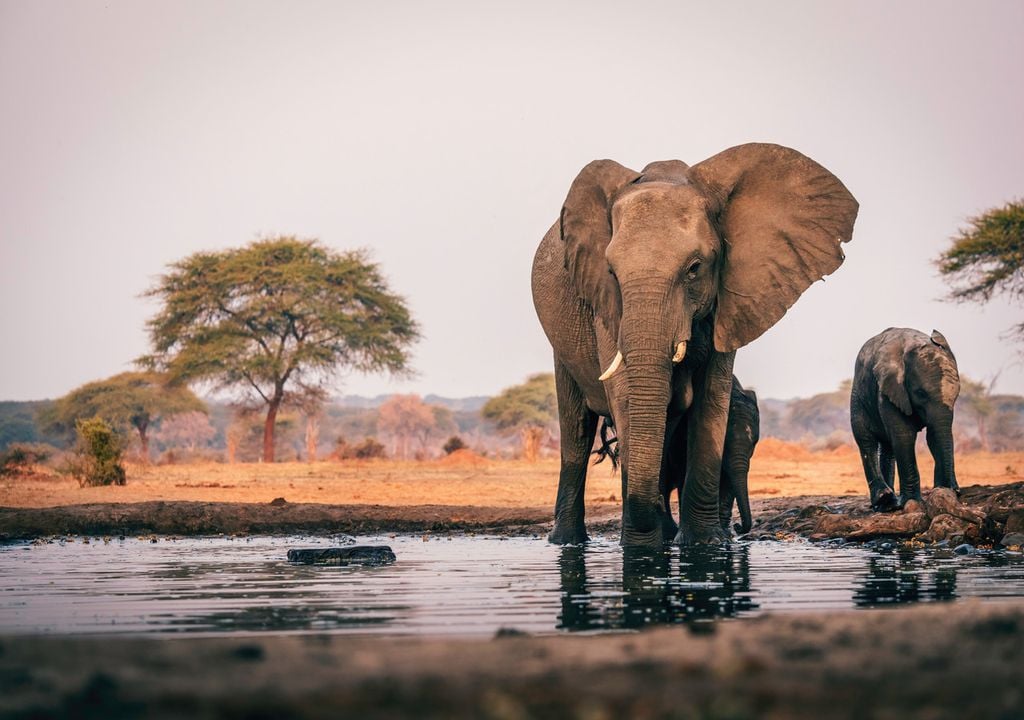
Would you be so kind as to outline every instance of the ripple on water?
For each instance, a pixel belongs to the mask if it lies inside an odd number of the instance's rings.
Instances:
[[[366,543],[392,545],[399,560],[394,565],[370,568],[293,565],[284,560],[288,547],[330,545],[330,539],[302,537],[231,539],[220,538],[19,545],[0,547],[0,633],[194,633],[323,632],[480,635],[508,626],[532,633],[617,630],[784,611],[870,608],[902,603],[1024,597],[1024,559],[1018,554],[998,553],[964,556],[928,551],[879,553],[863,547],[764,542],[737,543],[727,548],[622,549],[611,539],[599,538],[584,546],[555,547],[541,539],[455,536],[430,542],[401,536],[363,538]]]

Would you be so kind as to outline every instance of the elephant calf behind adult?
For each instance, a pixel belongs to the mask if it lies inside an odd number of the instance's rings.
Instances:
[[[935,329],[930,336],[910,328],[889,328],[865,342],[857,357],[851,396],[851,427],[859,448],[873,508],[882,511],[897,509],[911,499],[921,500],[920,479],[916,459],[915,445],[918,432],[927,427],[927,444],[935,461],[934,486],[959,490],[955,475],[952,425],[954,406],[960,387],[956,360],[945,337]],[[900,484],[899,501],[894,494],[894,463],[898,467]]]
[[[743,388],[734,375],[732,384],[726,434],[724,444],[719,490],[719,511],[720,523],[724,531],[728,533],[734,502],[737,507],[741,522],[733,527],[738,533],[748,533],[753,525],[749,499],[748,478],[751,459],[759,439],[760,415],[755,391]],[[684,442],[673,442],[668,455],[668,481],[666,485],[665,504],[670,507],[671,492],[678,491],[681,507],[686,464]]]
[[[639,173],[607,159],[588,164],[572,183],[558,219],[542,240],[533,265],[533,297],[539,319],[553,347],[561,433],[561,466],[552,541],[566,543],[586,540],[583,505],[586,470],[599,416],[611,417],[623,447],[623,543],[627,545],[661,544],[666,523],[663,467],[667,446],[685,419],[686,473],[678,541],[718,541],[725,539],[719,521],[719,484],[735,350],[754,340],[774,324],[812,283],[835,270],[843,261],[842,243],[851,239],[858,204],[838,178],[814,161],[786,147],[754,143],[731,148],[691,167],[678,160],[654,162]]]

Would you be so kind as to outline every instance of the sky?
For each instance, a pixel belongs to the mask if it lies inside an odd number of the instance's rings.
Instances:
[[[158,308],[140,295],[170,263],[198,250],[232,248],[275,233],[314,238],[335,249],[368,248],[395,290],[407,299],[424,335],[413,351],[414,379],[343,374],[334,391],[365,395],[398,392],[452,396],[491,395],[551,366],[551,351],[532,309],[529,277],[534,248],[556,218],[572,179],[589,160],[608,157],[638,170],[653,160],[677,158],[692,164],[734,145],[753,141],[786,144],[817,160],[840,178],[861,203],[845,265],[809,290],[779,323],[737,355],[736,375],[764,397],[788,398],[832,390],[851,373],[862,342],[890,325],[942,330],[957,355],[961,373],[1024,395],[1020,347],[1003,336],[1023,310],[1000,298],[984,306],[950,304],[932,261],[969,217],[1024,195],[1024,99],[1019,86],[1024,59],[1024,2],[605,2],[191,2],[0,1],[0,400],[58,397],[82,383],[126,371],[149,347],[144,323]]]

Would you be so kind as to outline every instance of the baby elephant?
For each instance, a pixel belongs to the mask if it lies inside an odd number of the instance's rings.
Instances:
[[[955,475],[952,426],[954,405],[959,393],[960,385],[956,360],[945,338],[935,329],[930,337],[919,331],[906,328],[889,328],[866,342],[857,356],[851,396],[851,425],[860,453],[869,489],[872,508],[878,511],[895,510],[911,499],[921,500],[920,479],[915,456],[915,443],[918,431],[927,427],[927,444],[935,462],[934,485],[959,490]],[[900,495],[898,501],[894,493],[894,460],[899,469]]]
[[[721,469],[719,492],[719,515],[721,527],[728,533],[734,500],[738,507],[741,523],[733,526],[738,533],[748,533],[752,526],[748,490],[748,477],[750,460],[759,439],[759,411],[755,392],[743,388],[735,376],[733,376],[730,398],[730,404]],[[663,495],[665,507],[670,509],[670,498],[673,490],[677,490],[681,502],[686,463],[685,458],[685,429],[675,434],[681,441],[672,444],[668,459],[668,478]]]

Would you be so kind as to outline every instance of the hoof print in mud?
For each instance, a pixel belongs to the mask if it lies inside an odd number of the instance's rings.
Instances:
[[[337,548],[323,548],[293,549],[288,551],[287,558],[289,562],[300,564],[344,566],[354,565],[371,566],[392,564],[396,561],[396,557],[392,549],[388,546],[361,546],[360,545]]]

